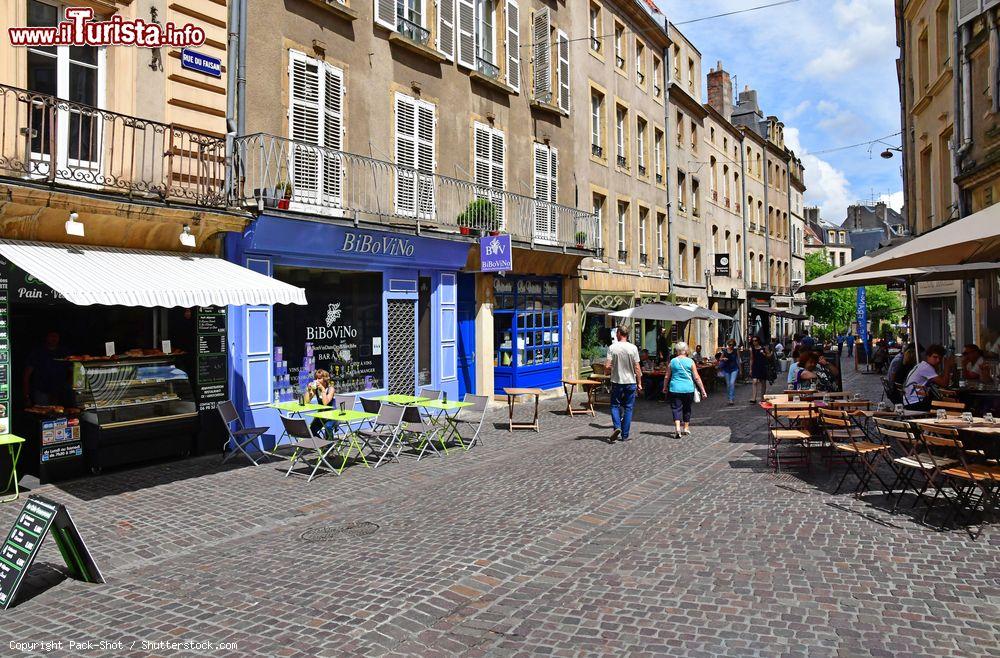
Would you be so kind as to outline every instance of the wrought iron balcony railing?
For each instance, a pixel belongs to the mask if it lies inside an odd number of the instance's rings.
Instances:
[[[497,231],[509,233],[517,242],[594,250],[598,246],[597,219],[592,213],[473,183],[362,156],[263,133],[256,133],[235,140],[233,174],[235,203],[242,206],[253,206],[261,210],[272,208],[334,218],[341,218],[387,225],[409,224],[420,231],[434,231],[451,235]]]
[[[618,166],[623,168],[627,168],[627,159],[626,157],[622,155],[618,155],[617,158],[617,164]]]
[[[638,172],[640,176],[645,176],[647,172],[647,170],[645,166],[640,164],[638,167]]]
[[[397,21],[397,28],[399,33],[413,41],[425,46],[428,45],[430,37],[430,31],[420,25],[400,16]]]
[[[657,258],[657,265],[662,268],[664,266],[665,262],[665,258],[661,256]]]
[[[162,201],[168,200],[205,206],[222,207],[226,206],[226,145],[224,139],[171,125],[113,112],[18,88],[0,85],[0,176]]]
[[[640,264],[644,266],[648,265],[648,254],[644,253],[640,253]]]
[[[596,144],[592,144],[592,154],[599,158],[603,157],[603,147]]]
[[[623,262],[627,261],[628,257],[628,251],[626,250],[618,250],[618,260],[622,262]]]
[[[490,61],[489,61],[478,56],[476,60],[477,64],[477,69],[479,73],[494,80],[499,80],[501,76],[500,68]]]

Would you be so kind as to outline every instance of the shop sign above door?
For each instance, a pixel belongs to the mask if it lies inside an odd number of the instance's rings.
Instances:
[[[487,236],[480,238],[481,272],[507,272],[513,270],[511,239],[509,235]]]
[[[406,237],[386,235],[382,236],[359,232],[347,231],[343,237],[342,251],[350,253],[389,256],[395,256],[409,258],[414,256],[415,248],[413,240]]]

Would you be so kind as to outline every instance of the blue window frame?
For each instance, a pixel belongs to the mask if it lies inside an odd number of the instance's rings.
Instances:
[[[494,364],[497,371],[510,373],[512,382],[521,385],[539,385],[552,384],[543,371],[556,371],[555,381],[557,385],[561,368],[562,341],[561,283],[559,279],[517,277],[495,278],[494,289],[494,343],[495,347]]]

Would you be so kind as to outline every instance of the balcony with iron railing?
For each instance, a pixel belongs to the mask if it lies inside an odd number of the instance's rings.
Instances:
[[[397,20],[397,29],[400,34],[417,43],[424,46],[428,46],[430,39],[430,31],[417,23],[400,16]]]
[[[10,86],[0,85],[0,176],[30,182],[157,201],[166,201],[221,208],[227,205],[226,184],[226,144],[224,139],[171,125],[122,114]]]
[[[479,73],[493,80],[500,80],[501,75],[501,71],[499,67],[491,61],[477,56],[476,61],[477,69]]]
[[[450,236],[498,231],[510,234],[515,242],[566,249],[571,248],[594,252],[598,246],[597,217],[585,211],[474,183],[371,158],[263,133],[257,133],[235,139],[233,159],[234,198],[238,205],[260,210],[275,209],[328,218],[407,228],[420,232],[432,232]]]

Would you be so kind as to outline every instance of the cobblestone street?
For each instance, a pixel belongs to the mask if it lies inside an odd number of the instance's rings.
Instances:
[[[219,467],[217,458],[199,458],[38,488],[37,492],[67,505],[107,578],[106,585],[89,585],[63,578],[55,542],[46,542],[25,598],[3,616],[2,642],[94,641],[82,655],[469,655],[608,654],[880,656],[893,655],[1000,656],[1000,533],[994,524],[975,542],[960,530],[941,533],[922,527],[905,514],[890,515],[881,496],[831,495],[840,472],[772,475],[764,466],[765,414],[746,403],[750,387],[740,387],[741,404],[727,408],[721,394],[696,407],[692,437],[673,439],[665,403],[639,403],[634,441],[608,446],[610,423],[605,408],[596,417],[565,417],[560,399],[544,402],[541,433],[505,431],[506,408],[491,411],[482,448],[368,471],[360,466],[313,482],[281,476],[280,465]],[[306,530],[357,521],[379,524],[374,534],[309,542],[299,537]],[[847,374],[845,387],[878,397],[876,376]],[[232,642],[236,648],[156,648],[142,642]],[[0,521],[8,528],[19,505],[0,507]],[[124,650],[101,649],[97,642],[122,640]]]

